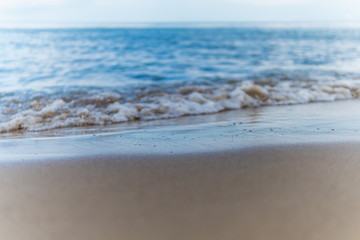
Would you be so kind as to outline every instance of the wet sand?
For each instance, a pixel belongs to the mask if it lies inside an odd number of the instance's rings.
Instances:
[[[0,201],[0,231],[3,239],[157,239],[294,239],[358,239],[360,219],[360,154],[359,143],[264,147],[216,154],[198,154],[168,157],[162,156],[132,157],[93,157],[47,161],[2,163],[0,169],[1,196]]]
[[[359,238],[360,212],[360,139],[357,133],[356,116],[343,123],[350,104],[355,110],[360,102],[344,102],[337,105],[321,104],[302,106],[292,106],[272,119],[265,112],[275,113],[276,108],[262,109],[263,113],[256,118],[243,116],[213,123],[167,127],[144,128],[115,133],[72,136],[54,138],[10,139],[0,141],[0,231],[2,238],[9,240],[36,239],[132,239],[136,240],[201,239],[267,239],[274,240],[321,239],[334,240],[341,239],[354,240]],[[310,120],[299,121],[299,116],[290,117],[295,112],[308,116]],[[338,118],[331,118],[337,108],[345,112]]]

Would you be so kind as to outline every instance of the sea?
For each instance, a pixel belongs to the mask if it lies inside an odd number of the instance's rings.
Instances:
[[[36,132],[62,128],[72,128],[88,126],[102,126],[135,121],[149,121],[157,119],[172,119],[192,115],[216,114],[220,112],[277,105],[279,109],[288,105],[356,99],[360,98],[360,25],[322,24],[277,24],[263,23],[231,24],[170,24],[64,27],[0,27],[0,133],[19,132]]]

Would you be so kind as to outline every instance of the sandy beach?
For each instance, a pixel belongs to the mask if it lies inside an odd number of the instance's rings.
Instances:
[[[360,104],[357,100],[348,102],[324,103],[282,107],[272,107],[223,113],[179,120],[184,124],[164,125],[161,121],[116,132],[99,132],[86,130],[89,134],[75,134],[56,137],[49,137],[44,133],[32,138],[7,137],[0,142],[1,155],[0,160],[0,234],[5,239],[132,239],[136,240],[199,239],[301,239],[354,240],[359,238],[360,210],[360,192],[358,186],[360,179],[360,144],[358,116],[354,116],[354,111]]]
[[[0,233],[6,239],[263,239],[358,239],[360,219],[360,192],[358,186],[360,179],[359,151],[358,143],[341,144],[280,146],[214,154],[199,154],[171,157],[160,156],[134,157],[93,157],[62,160],[14,163],[1,163]]]

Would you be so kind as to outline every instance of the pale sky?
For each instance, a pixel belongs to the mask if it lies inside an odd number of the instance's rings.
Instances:
[[[360,1],[352,0],[0,0],[0,22],[38,22],[42,23],[53,22],[196,22],[219,21],[327,21],[360,20]]]

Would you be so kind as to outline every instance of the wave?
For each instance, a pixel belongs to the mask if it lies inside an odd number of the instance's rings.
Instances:
[[[255,107],[277,105],[302,104],[314,102],[343,100],[348,99],[356,99],[360,97],[360,84],[356,80],[327,82],[304,80],[296,81],[280,81],[276,83],[271,81],[247,81],[209,86],[205,85],[198,85],[184,86],[172,91],[165,91],[161,90],[151,91],[146,90],[140,91],[131,98],[124,93],[113,90],[84,91],[79,94],[69,91],[60,95],[38,94],[28,97],[18,95],[8,96],[0,98],[1,107],[0,116],[0,133],[15,131],[43,131],[58,128],[94,125],[105,125],[131,121],[173,118],[189,115],[206,114],[249,107]]]

